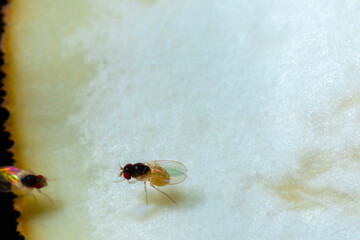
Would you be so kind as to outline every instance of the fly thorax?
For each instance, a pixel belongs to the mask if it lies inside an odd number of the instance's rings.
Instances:
[[[135,178],[138,177],[145,175],[150,171],[150,168],[147,166],[141,163],[137,163],[132,166],[131,176]]]

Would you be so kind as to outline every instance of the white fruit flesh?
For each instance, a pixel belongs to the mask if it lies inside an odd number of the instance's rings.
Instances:
[[[265,1],[209,0],[155,1],[111,0],[73,1],[24,0],[13,1],[8,13],[5,39],[7,107],[10,111],[9,128],[16,143],[14,150],[18,166],[35,171],[54,179],[43,191],[53,199],[54,204],[36,192],[37,202],[30,197],[20,198],[16,205],[22,212],[21,229],[28,239],[173,239],[292,239],[300,236],[304,239],[327,239],[354,238],[360,235],[358,205],[360,181],[359,144],[360,85],[359,72],[360,41],[358,35],[360,5],[355,1],[345,3],[337,1],[304,1],[288,4]],[[155,190],[148,188],[150,205],[146,206],[142,184],[116,183],[120,164],[148,161],[157,159],[179,160],[188,167],[188,179],[179,185],[161,188],[177,201],[175,205]]]

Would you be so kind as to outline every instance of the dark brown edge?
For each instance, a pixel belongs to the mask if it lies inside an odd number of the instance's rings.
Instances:
[[[20,235],[17,229],[17,219],[20,215],[20,213],[14,210],[13,203],[15,195],[11,193],[6,193],[0,192],[0,233],[1,239],[18,240],[24,240],[24,237]],[[5,126],[6,122],[9,117],[9,113],[7,109],[4,108],[4,99],[6,92],[4,89],[4,79],[6,76],[2,69],[0,70],[0,124],[1,128],[0,133],[0,167],[10,165],[14,164],[13,155],[9,150],[12,146],[13,142],[9,133],[5,131]],[[9,1],[0,1],[0,7],[2,10],[0,13],[0,30],[1,40],[3,40],[4,34],[5,23],[4,16],[4,10],[6,6],[8,6]],[[0,64],[2,68],[4,65],[4,55],[2,47],[0,50]]]

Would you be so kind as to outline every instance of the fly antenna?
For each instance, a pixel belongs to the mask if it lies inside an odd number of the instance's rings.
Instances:
[[[122,168],[120,163],[118,163],[119,165],[119,167],[121,171],[119,175],[120,178],[123,176],[123,168]],[[121,178],[123,179],[114,181],[115,183],[122,182],[126,179],[125,178]]]
[[[120,163],[118,163],[119,165],[119,167],[121,171],[119,175],[119,177],[122,177],[124,168],[122,168]]]

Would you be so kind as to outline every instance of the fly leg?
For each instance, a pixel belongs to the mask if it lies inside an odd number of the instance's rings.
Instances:
[[[34,202],[37,202],[37,199],[34,193],[30,193],[29,196],[34,197],[32,198],[36,201]],[[21,197],[23,197],[22,195]]]
[[[124,179],[120,179],[122,180],[118,180],[112,181],[115,183],[122,182],[126,180]]]
[[[146,185],[146,181],[144,181],[144,187],[146,199],[147,206],[148,204],[148,199]]]
[[[39,188],[38,191],[50,200],[53,205],[54,203],[54,201],[46,194],[41,191],[40,190]]]
[[[175,202],[169,195],[164,192],[160,190],[152,184],[150,183],[151,186],[158,191],[166,196],[175,204]]]

